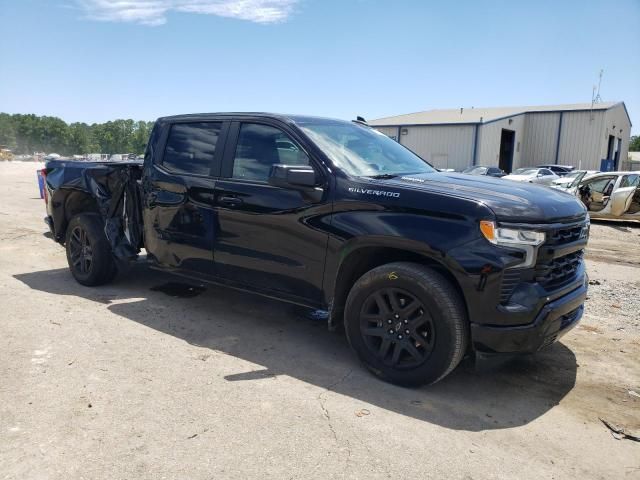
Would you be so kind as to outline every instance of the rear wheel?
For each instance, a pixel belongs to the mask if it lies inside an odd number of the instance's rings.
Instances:
[[[360,278],[350,292],[345,310],[345,328],[349,342],[365,365],[375,374],[390,382],[407,386],[435,383],[453,370],[463,357],[467,344],[468,333],[465,308],[458,293],[452,285],[439,273],[420,264],[397,262],[375,268]]]
[[[117,272],[117,267],[103,229],[103,224],[98,214],[86,213],[74,216],[68,224],[65,244],[69,268],[76,281],[83,285],[90,286],[97,286],[110,282],[115,276]]]

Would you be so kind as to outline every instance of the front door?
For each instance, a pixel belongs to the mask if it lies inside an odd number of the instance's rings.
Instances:
[[[312,195],[296,190],[268,185],[268,177],[272,164],[307,165],[314,163],[298,142],[281,126],[265,120],[247,122],[234,122],[229,133],[228,147],[225,151],[221,178],[216,183],[216,205],[218,229],[214,247],[216,273],[225,279],[257,290],[278,292],[291,298],[314,302],[320,302],[322,281],[328,236],[319,226],[330,213],[330,207],[320,169],[315,165],[318,178],[318,195]]]
[[[143,186],[145,246],[148,254],[162,266],[210,275],[214,275],[213,252],[213,239],[215,235],[214,200],[215,176],[219,171],[221,161],[223,141],[229,122],[194,122],[177,123],[164,126],[161,132],[153,132],[159,137],[160,152],[155,152],[153,162],[147,160]]]
[[[588,180],[582,183],[580,187],[580,196],[583,202],[589,211],[598,212],[604,209],[608,203],[618,177],[616,176],[607,176],[603,177],[599,177],[592,180]]]
[[[508,174],[512,172],[515,141],[515,131],[504,129],[502,129],[501,136],[499,158],[499,168]]]

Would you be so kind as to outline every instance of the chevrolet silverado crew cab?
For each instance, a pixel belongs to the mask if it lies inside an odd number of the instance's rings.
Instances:
[[[299,116],[229,113],[184,115],[161,118],[155,124],[142,162],[102,163],[51,161],[46,166],[47,222],[56,241],[65,245],[70,271],[79,283],[92,287],[112,281],[120,266],[135,259],[143,248],[154,266],[201,281],[218,283],[328,312],[329,328],[343,327],[353,351],[374,374],[403,386],[433,383],[450,373],[466,354],[533,353],[557,340],[581,319],[587,288],[583,254],[589,232],[589,216],[578,198],[544,186],[452,173],[441,173],[403,146],[363,123]]]

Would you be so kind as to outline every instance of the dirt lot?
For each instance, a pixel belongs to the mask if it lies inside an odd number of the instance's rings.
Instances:
[[[173,298],[152,288],[175,279],[140,265],[112,285],[93,289],[78,286],[67,271],[64,250],[47,237],[43,201],[38,198],[34,163],[0,163],[0,479],[166,479],[274,478],[474,478],[640,478],[640,442],[615,438],[599,418],[640,434],[640,228],[622,224],[594,224],[587,259],[592,285],[584,321],[558,344],[537,355],[477,371],[469,359],[440,384],[417,390],[403,389],[377,381],[358,364],[342,336],[327,332],[323,323],[306,319],[296,308],[211,285],[194,298]]]

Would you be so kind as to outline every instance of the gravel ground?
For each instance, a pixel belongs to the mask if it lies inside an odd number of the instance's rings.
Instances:
[[[476,369],[469,359],[438,385],[414,390],[398,388],[376,380],[358,364],[342,336],[327,332],[322,323],[305,319],[296,308],[211,285],[191,298],[173,298],[156,288],[176,279],[140,265],[111,285],[93,289],[80,286],[69,276],[63,249],[46,236],[43,201],[37,198],[34,163],[0,162],[0,479],[137,479],[428,478],[483,479],[640,478],[640,443],[613,434],[599,418],[633,433],[640,432],[640,398],[639,253],[640,228],[624,224],[594,224],[587,259],[592,286],[584,320],[560,342],[538,354]]]

